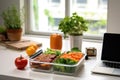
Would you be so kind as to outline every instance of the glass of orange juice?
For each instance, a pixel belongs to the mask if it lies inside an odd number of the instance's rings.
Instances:
[[[62,48],[62,35],[61,35],[57,33],[53,33],[55,34],[51,34],[50,37],[50,48],[53,49],[61,50]]]

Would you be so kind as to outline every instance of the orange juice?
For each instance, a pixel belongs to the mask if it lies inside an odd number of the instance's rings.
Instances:
[[[50,48],[52,49],[56,49],[61,50],[62,48],[62,36],[60,34],[56,33],[55,33],[51,35],[50,36]]]

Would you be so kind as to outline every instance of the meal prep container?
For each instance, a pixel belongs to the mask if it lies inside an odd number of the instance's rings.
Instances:
[[[31,70],[35,71],[44,72],[52,73],[59,74],[64,74],[62,75],[66,74],[64,75],[70,75],[74,76],[76,74],[80,67],[84,62],[85,58],[85,53],[82,58],[81,58],[77,64],[72,65],[62,64],[54,63],[57,58],[56,58],[51,62],[45,62],[35,61],[34,58],[38,56],[33,57],[35,56],[33,56],[31,57],[29,61],[30,61],[30,66]],[[37,55],[41,55],[43,53],[41,52]],[[41,66],[42,64],[42,68]]]

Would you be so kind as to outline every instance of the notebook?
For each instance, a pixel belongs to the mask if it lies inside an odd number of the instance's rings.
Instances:
[[[115,75],[120,76],[120,34],[114,33],[105,33],[103,39],[102,51],[101,56],[101,60],[97,64],[92,70],[93,73],[107,74],[111,75]]]

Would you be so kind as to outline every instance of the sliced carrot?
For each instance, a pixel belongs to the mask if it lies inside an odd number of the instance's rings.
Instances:
[[[71,53],[66,54],[68,53],[64,53],[61,57],[62,58],[67,58],[71,59],[75,61],[79,61],[83,56],[83,53],[79,52],[69,52]]]

